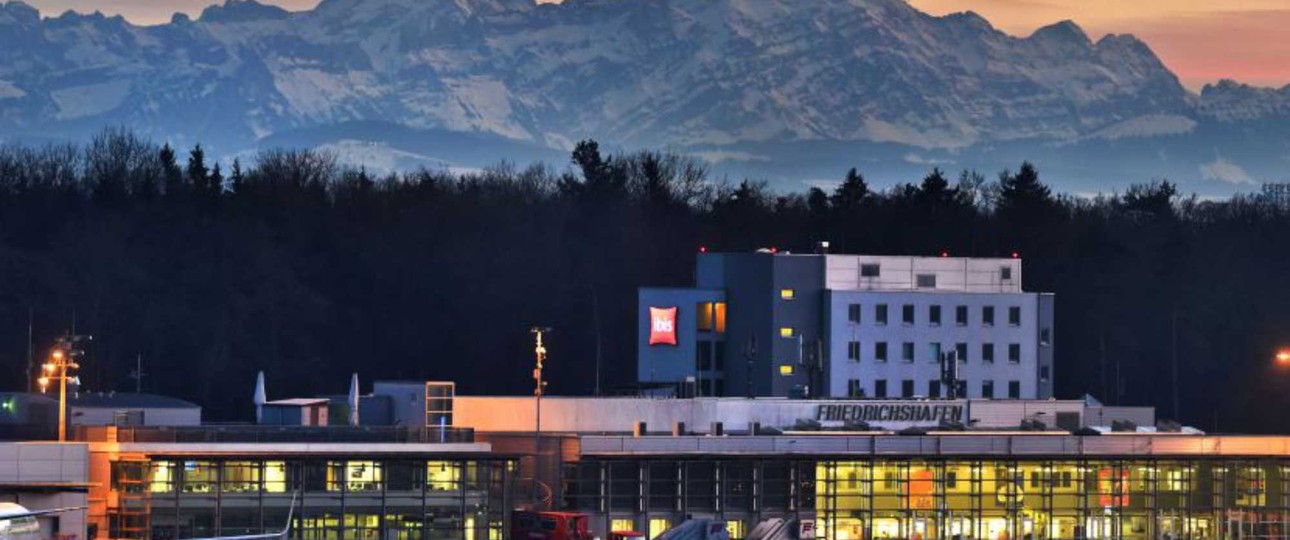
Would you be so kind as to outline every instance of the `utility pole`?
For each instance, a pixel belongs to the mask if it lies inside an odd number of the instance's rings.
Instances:
[[[532,499],[536,509],[540,501],[540,484],[539,477],[541,470],[541,457],[542,453],[541,444],[542,439],[541,430],[541,400],[547,383],[543,377],[544,364],[547,354],[543,341],[544,334],[549,333],[552,329],[545,327],[533,327],[529,330],[535,337],[536,343],[534,351],[535,357],[535,367],[533,371],[533,376],[535,384],[535,443]]]
[[[27,393],[32,393],[33,391],[35,364],[34,359],[34,343],[33,339],[34,325],[34,309],[29,307],[27,342],[27,358],[26,385]]]
[[[1171,314],[1171,345],[1172,367],[1173,407],[1173,420],[1180,423],[1180,403],[1179,396],[1180,392],[1179,383],[1179,365],[1177,323],[1178,315],[1176,307]]]

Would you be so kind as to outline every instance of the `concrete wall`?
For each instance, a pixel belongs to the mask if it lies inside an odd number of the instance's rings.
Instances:
[[[125,413],[129,414],[142,413],[143,426],[196,426],[201,425],[201,408],[136,408],[78,407],[74,406],[70,407],[71,425],[97,426],[107,426],[116,425],[117,413]]]
[[[545,397],[542,401],[542,431],[547,432],[580,433],[629,433],[637,421],[647,421],[649,432],[668,433],[675,422],[685,422],[690,432],[707,433],[712,422],[721,421],[727,431],[744,431],[750,422],[760,422],[763,427],[791,427],[801,419],[816,418],[820,405],[840,405],[965,404],[967,419],[976,419],[975,428],[1017,428],[1023,419],[1039,419],[1054,427],[1058,412],[1083,414],[1084,408],[1082,401],[1030,400],[1007,401],[971,400],[961,402],[909,400],[811,400],[719,398],[677,400],[637,398],[599,398]],[[454,407],[458,427],[471,427],[480,432],[532,432],[535,426],[535,400],[531,397],[494,397],[456,396]],[[901,429],[916,424],[912,422],[887,422],[874,424],[891,429]],[[1133,413],[1153,417],[1151,408]],[[1139,425],[1154,425],[1152,419]]]
[[[934,290],[976,292],[1021,292],[1022,276],[1022,264],[1020,259],[998,259],[841,255],[828,255],[827,260],[826,282],[829,289],[838,290],[918,290],[916,275],[931,274],[937,276]],[[866,277],[861,275],[861,265],[878,265],[879,273],[878,277]],[[1006,280],[1003,270],[1006,266],[1010,272]]]
[[[87,500],[86,487],[89,481],[88,445],[83,443],[23,443],[0,443],[0,484],[7,486],[0,490],[0,500],[20,504],[31,510],[86,506]],[[54,538],[54,531],[78,539],[86,538],[87,511],[80,510],[39,519],[47,538]]]

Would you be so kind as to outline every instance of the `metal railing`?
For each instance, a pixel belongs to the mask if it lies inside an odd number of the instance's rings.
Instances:
[[[147,443],[469,443],[474,442],[474,430],[469,428],[442,428],[420,429],[390,426],[269,426],[257,425],[209,426],[173,427],[121,427],[117,428],[82,426],[75,430],[75,440],[92,442]]]

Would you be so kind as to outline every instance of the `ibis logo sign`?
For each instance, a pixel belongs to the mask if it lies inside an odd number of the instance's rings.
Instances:
[[[650,331],[648,344],[652,346],[657,345],[677,345],[677,307],[649,307],[650,319]]]

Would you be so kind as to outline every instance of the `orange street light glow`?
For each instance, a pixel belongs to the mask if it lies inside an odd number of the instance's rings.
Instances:
[[[1277,362],[1281,364],[1290,364],[1290,349],[1282,349],[1277,352],[1275,357]]]

